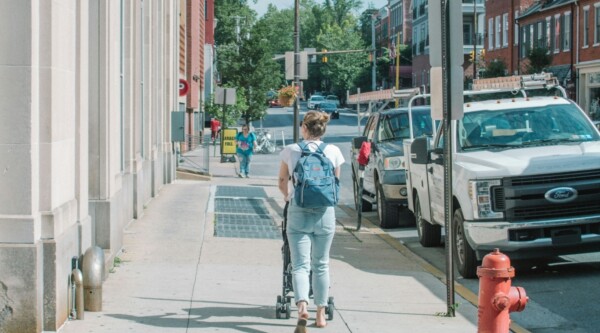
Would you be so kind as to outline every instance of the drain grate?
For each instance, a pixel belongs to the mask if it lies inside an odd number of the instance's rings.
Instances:
[[[217,186],[215,197],[234,197],[257,198],[267,198],[266,193],[262,187],[248,186]]]
[[[215,231],[217,237],[230,237],[249,238],[272,239],[281,239],[281,231],[273,222],[272,218],[268,217],[251,216],[228,214],[223,214],[221,215],[217,215],[217,224]]]
[[[281,231],[273,219],[265,205],[266,194],[263,188],[255,187],[223,186],[218,186],[216,192],[216,197],[214,200],[214,207],[216,215],[215,236],[220,237],[252,238],[269,239],[281,239]]]
[[[266,208],[262,199],[238,198],[215,198],[215,212],[226,213],[248,214],[269,215],[267,208]]]

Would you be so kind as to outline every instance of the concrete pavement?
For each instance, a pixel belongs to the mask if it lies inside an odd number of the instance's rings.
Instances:
[[[179,180],[164,187],[148,205],[142,217],[131,222],[124,231],[124,249],[119,256],[120,262],[109,274],[103,285],[103,307],[101,312],[86,312],[83,320],[68,321],[61,329],[60,333],[103,332],[245,332],[249,333],[293,332],[297,319],[294,305],[291,319],[275,319],[276,296],[281,294],[282,282],[281,237],[277,234],[282,220],[283,200],[277,189],[275,178],[237,178],[233,163],[220,163],[220,157],[210,157],[210,176],[197,180]],[[366,221],[361,231],[355,232],[356,218],[348,207],[337,207],[336,211],[338,223],[331,254],[331,294],[335,299],[334,319],[323,329],[314,327],[314,306],[310,306],[309,332],[476,332],[477,309],[458,295],[456,318],[446,317],[446,287],[440,280],[417,264],[412,256],[392,245],[379,235],[380,229]],[[249,228],[238,222],[246,218],[250,223],[261,222],[261,226]]]

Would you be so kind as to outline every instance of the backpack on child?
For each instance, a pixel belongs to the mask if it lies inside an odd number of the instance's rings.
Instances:
[[[310,151],[307,143],[298,143],[301,150],[301,156],[294,169],[292,180],[294,187],[294,193],[295,203],[299,206],[305,208],[327,207],[336,205],[339,200],[339,181],[335,175],[335,168],[332,162],[324,155],[324,151],[327,144],[321,143],[314,152]]]

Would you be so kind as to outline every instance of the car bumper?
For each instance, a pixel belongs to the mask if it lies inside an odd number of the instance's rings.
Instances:
[[[406,185],[390,185],[382,184],[383,193],[384,193],[386,199],[391,200],[407,200],[406,191]]]
[[[464,221],[466,239],[476,252],[479,259],[497,247],[503,252],[511,253],[510,258],[520,259],[559,255],[573,253],[581,253],[600,250],[600,216],[565,219],[556,219],[551,221],[535,222],[480,222]]]

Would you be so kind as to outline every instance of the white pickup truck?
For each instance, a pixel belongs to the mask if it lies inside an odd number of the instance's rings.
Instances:
[[[562,97],[526,97],[526,90],[519,90],[525,94],[506,99],[497,99],[464,103],[464,118],[451,122],[452,144],[453,229],[454,259],[459,272],[465,278],[475,278],[478,261],[496,247],[514,259],[544,257],[600,250],[600,134],[586,114],[574,102]],[[443,126],[439,128],[434,139],[418,138],[404,144],[406,156],[410,156],[407,163],[408,206],[415,216],[420,243],[426,247],[439,245],[441,241],[441,228],[444,224],[444,162]]]

